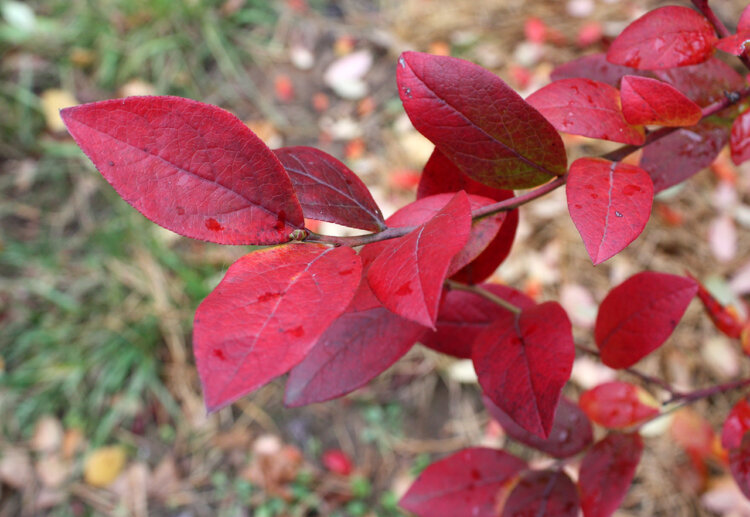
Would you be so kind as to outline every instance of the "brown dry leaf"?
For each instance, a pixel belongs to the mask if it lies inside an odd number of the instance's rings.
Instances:
[[[150,471],[147,465],[142,462],[135,462],[128,467],[112,484],[111,488],[118,496],[120,501],[120,505],[128,510],[128,515],[135,517],[148,517],[148,508],[147,495],[149,486],[152,484]]]
[[[88,484],[98,487],[105,487],[114,481],[120,473],[125,465],[126,455],[124,448],[120,446],[111,446],[98,449],[92,452],[86,460],[84,467],[84,479]]]
[[[172,456],[167,455],[158,464],[152,474],[148,489],[148,494],[161,502],[166,503],[172,495],[180,490],[180,480],[175,461]]]
[[[20,490],[30,485],[34,479],[32,467],[28,452],[19,448],[7,448],[0,450],[0,480],[11,487]]]
[[[301,452],[295,447],[288,445],[282,445],[278,437],[271,435],[265,435],[258,438],[253,445],[253,457],[250,464],[241,474],[245,479],[262,487],[269,493],[285,497],[289,495],[286,485],[296,478],[303,461]]]
[[[65,130],[65,126],[58,112],[64,108],[79,104],[74,95],[66,90],[58,89],[47,89],[41,95],[41,103],[47,126],[52,132],[61,132]]]
[[[71,465],[62,459],[59,454],[53,454],[49,455],[45,455],[36,462],[36,474],[43,485],[49,488],[58,488],[67,480],[71,472]]]
[[[53,508],[63,503],[67,496],[66,491],[54,488],[42,487],[35,493],[34,508],[37,511]]]
[[[50,416],[44,416],[39,419],[36,424],[33,435],[30,442],[31,449],[36,452],[54,452],[59,450],[61,446],[63,438],[63,426],[57,418]]]

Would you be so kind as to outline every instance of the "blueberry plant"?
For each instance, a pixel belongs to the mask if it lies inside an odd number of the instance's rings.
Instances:
[[[551,83],[524,99],[488,70],[456,58],[405,51],[396,63],[399,96],[414,127],[436,145],[420,179],[416,200],[385,219],[363,182],[336,158],[309,146],[270,149],[237,118],[217,107],[178,97],[134,97],[86,104],[61,111],[68,130],[105,178],[125,200],[153,222],[184,236],[222,244],[268,246],[239,258],[197,310],[194,322],[194,353],[208,411],[216,411],[286,373],[285,404],[298,406],[340,397],[368,383],[418,343],[449,355],[472,359],[488,411],[513,439],[559,460],[550,468],[538,469],[506,451],[479,447],[462,450],[429,466],[401,499],[402,507],[420,516],[503,515],[605,516],[614,513],[627,493],[644,448],[639,430],[647,421],[699,399],[723,392],[740,393],[721,434],[730,469],[743,493],[750,497],[750,406],[740,395],[750,378],[691,392],[678,392],[665,381],[642,374],[632,367],[667,341],[692,299],[698,295],[718,330],[748,347],[750,327],[731,307],[721,306],[695,278],[650,271],[638,273],[610,290],[599,307],[593,338],[599,350],[575,345],[567,312],[555,301],[538,303],[510,286],[484,283],[510,253],[521,206],[565,186],[569,212],[594,265],[608,260],[638,237],[650,217],[654,194],[681,182],[712,163],[726,144],[736,165],[750,158],[750,88],[742,75],[715,55],[716,49],[735,56],[750,69],[745,43],[750,41],[750,8],[744,10],[734,35],[719,21],[705,0],[693,0],[695,9],[670,5],[649,12],[625,28],[604,54],[589,55],[556,68]],[[638,375],[644,383],[609,382],[584,392],[577,404],[560,395],[570,376],[577,351],[598,356],[603,364]],[[568,161],[560,132],[623,143],[611,153]],[[305,218],[332,222],[369,232],[351,237],[322,235],[305,228]],[[665,389],[671,397],[660,405],[647,389]],[[592,422],[608,431],[594,443]],[[580,465],[575,483],[562,467]]]

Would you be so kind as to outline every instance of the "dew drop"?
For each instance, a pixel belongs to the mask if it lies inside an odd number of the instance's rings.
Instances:
[[[411,89],[407,87],[404,90],[405,94],[408,98],[412,98]]]
[[[618,211],[615,211],[616,218],[617,217],[623,217],[623,214]]]
[[[400,57],[398,61],[400,65],[404,68],[406,67],[405,61],[403,57]]]

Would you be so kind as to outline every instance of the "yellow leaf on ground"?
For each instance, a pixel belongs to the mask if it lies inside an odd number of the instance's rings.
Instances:
[[[96,450],[87,458],[84,468],[84,478],[87,483],[93,486],[102,487],[109,485],[120,473],[125,465],[126,457],[125,450],[119,446],[102,447]]]
[[[59,114],[59,110],[68,107],[77,105],[79,103],[70,92],[60,89],[48,89],[43,92],[41,96],[41,103],[47,126],[52,132],[60,132],[65,130],[65,126]]]

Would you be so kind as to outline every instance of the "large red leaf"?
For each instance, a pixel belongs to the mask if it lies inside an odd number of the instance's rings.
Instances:
[[[639,166],[648,173],[653,182],[656,193],[679,183],[687,179],[712,163],[729,139],[729,130],[723,125],[715,123],[709,120],[704,120],[697,125],[689,128],[682,128],[644,147]]]
[[[425,166],[421,177],[417,193],[417,199],[437,194],[464,190],[468,193],[486,197],[499,201],[511,198],[514,194],[512,190],[498,189],[484,185],[470,178],[464,174],[439,150],[435,149]],[[471,284],[481,282],[490,276],[505,259],[509,254],[515,235],[518,224],[518,209],[506,212],[505,218],[499,231],[495,237],[474,260],[452,276],[455,280]]]
[[[153,222],[185,236],[223,244],[276,244],[290,241],[289,233],[304,226],[303,213],[286,172],[271,150],[235,116],[217,107],[178,97],[131,97],[82,105],[62,110],[61,116],[73,137],[106,179],[125,200]]]
[[[721,437],[721,442],[723,447],[728,450],[737,448],[741,446],[742,439],[750,429],[750,404],[745,397],[733,406],[723,425]]]
[[[630,124],[639,125],[657,125],[675,127],[696,125],[702,117],[702,110],[699,106],[670,84],[650,78],[629,75],[623,77],[620,89],[623,115]]]
[[[733,162],[738,165],[750,159],[750,109],[743,111],[734,121],[731,128],[730,145],[731,157]]]
[[[495,303],[470,292],[455,290],[447,290],[442,299],[437,319],[435,331],[429,330],[425,332],[421,339],[422,344],[437,351],[460,358],[470,358],[473,344],[477,336],[485,329],[499,319],[506,319],[514,317],[511,312]],[[481,284],[482,288],[522,309],[534,307],[535,302],[524,294],[508,286],[493,284]]]
[[[613,381],[601,384],[582,393],[579,399],[579,405],[590,419],[598,424],[611,429],[623,429],[660,414],[658,402],[647,392],[643,388],[629,383],[618,381]]]
[[[385,222],[379,208],[366,186],[358,176],[333,156],[312,147],[297,146],[280,148],[273,151],[289,175],[302,208],[305,217],[325,221],[376,232],[385,229]]]
[[[544,439],[528,432],[519,426],[503,411],[487,397],[483,395],[483,402],[491,417],[501,425],[509,437],[537,450],[544,452],[556,458],[566,458],[576,455],[590,445],[593,440],[592,427],[586,415],[577,404],[573,403],[563,396],[560,400],[555,412],[553,423],[548,438]]]
[[[193,343],[198,371],[203,384],[206,405],[209,410],[216,410],[247,394],[287,371],[301,361],[326,329],[344,310],[352,299],[361,277],[361,260],[350,247],[328,248],[323,246],[296,244],[255,251],[241,258],[230,267],[222,281],[199,306],[195,314]]]
[[[544,115],[557,130],[568,133],[629,144],[639,145],[644,142],[644,128],[630,125],[624,118],[621,107],[620,94],[617,89],[607,84],[583,78],[574,78],[555,81],[528,96],[527,101]]]
[[[639,69],[662,69],[690,65],[703,62],[711,57],[717,37],[711,24],[705,17],[690,8],[677,6],[667,6],[650,11],[626,27],[623,31],[612,43],[607,54],[607,59],[612,63]]]
[[[285,405],[294,407],[329,400],[346,394],[366,384],[389,367],[408,351],[426,330],[423,326],[395,315],[380,305],[370,291],[367,281],[363,279],[352,303],[343,314],[336,319],[320,337],[305,358],[291,370],[286,386]]]
[[[405,109],[415,128],[429,139],[466,174],[484,184],[498,188],[529,188],[543,183],[557,175],[565,174],[567,159],[562,141],[558,133],[543,117],[498,77],[479,66],[464,60],[443,56],[436,56],[415,52],[406,52],[401,55],[397,69],[399,93]]]
[[[557,81],[562,79],[579,78],[585,78],[608,84],[618,89],[622,78],[626,75],[638,75],[639,71],[634,68],[617,65],[608,62],[604,53],[598,53],[596,54],[588,55],[565,63],[556,67],[551,73],[549,78],[553,81]]]
[[[660,346],[672,333],[698,289],[696,283],[690,278],[655,272],[641,272],[631,277],[611,290],[600,305],[595,326],[594,336],[601,353],[602,362],[612,368],[628,368]]]
[[[630,434],[610,433],[605,438],[594,445],[585,455],[581,464],[578,481],[584,517],[608,517],[614,513],[620,505],[630,486],[640,459],[643,449],[643,443],[639,434],[635,433]]]
[[[649,219],[653,200],[653,184],[648,174],[643,169],[630,165],[597,158],[580,158],[573,163],[570,169],[566,189],[568,209],[571,217],[584,242],[587,252],[595,266],[617,254],[639,236]]]
[[[523,474],[518,482],[511,491],[501,513],[501,517],[578,517],[580,510],[579,496],[575,485],[568,475],[562,470],[543,470],[541,471],[529,471]]]
[[[472,350],[472,360],[481,386],[486,395],[521,427],[527,431],[543,438],[549,436],[562,387],[570,377],[575,351],[570,321],[561,306],[555,302],[547,302],[525,310],[512,320],[501,319],[486,329],[477,337]]]
[[[366,275],[373,292],[386,308],[398,315],[434,329],[443,283],[447,276],[453,258],[467,244],[471,229],[471,215],[469,197],[463,192],[459,192],[431,219],[405,236],[385,242],[381,250],[370,266]]]
[[[458,516],[489,517],[496,516],[496,506],[501,490],[509,484],[527,465],[524,461],[503,451],[484,448],[468,448],[432,464],[424,470],[400,501],[400,506],[420,517],[454,517]]]
[[[750,499],[750,434],[746,434],[742,439],[740,446],[729,451],[729,464],[732,475],[740,489],[746,498]]]
[[[672,85],[700,106],[704,107],[723,98],[726,92],[737,91],[745,86],[745,80],[740,74],[727,64],[716,58],[712,58],[702,63],[689,66],[653,71],[657,78]]]

